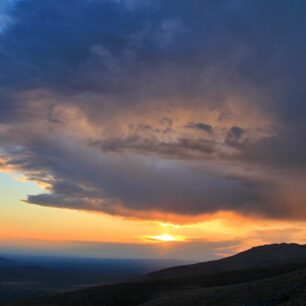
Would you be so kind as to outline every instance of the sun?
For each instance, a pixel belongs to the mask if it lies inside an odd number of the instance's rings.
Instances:
[[[149,237],[151,239],[156,241],[167,242],[172,242],[183,241],[186,239],[182,236],[174,236],[170,234],[166,233],[163,234]]]

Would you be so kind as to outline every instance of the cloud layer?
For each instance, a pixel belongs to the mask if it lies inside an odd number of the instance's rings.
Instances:
[[[47,191],[40,195],[29,195],[27,202],[34,204],[104,212],[132,217],[151,218],[172,215],[195,216],[226,210],[246,214],[256,214],[270,218],[306,219],[306,194],[304,190],[306,158],[306,120],[304,74],[303,64],[305,60],[305,4],[300,1],[249,1],[229,0],[219,1],[151,0],[141,1],[85,0],[51,1],[21,0],[5,2],[0,8],[0,25],[5,15],[5,26],[0,26],[0,123],[1,168],[23,173],[29,179],[44,185]]]

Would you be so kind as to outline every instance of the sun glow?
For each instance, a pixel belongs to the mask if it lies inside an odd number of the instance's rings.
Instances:
[[[185,237],[181,236],[174,236],[167,233],[164,233],[164,234],[148,237],[151,239],[156,241],[167,242],[173,242],[184,241],[185,239]]]

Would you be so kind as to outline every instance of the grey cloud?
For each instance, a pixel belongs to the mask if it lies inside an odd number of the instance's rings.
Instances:
[[[291,169],[291,171],[298,170],[304,171],[306,164],[306,145],[303,140],[306,136],[306,130],[296,130],[288,132],[281,132],[277,135],[260,138],[254,141],[245,141],[241,149],[236,158],[243,161],[250,163],[260,164],[268,168],[272,167],[276,169],[283,170]]]
[[[94,150],[78,145],[78,150],[76,155],[74,142],[62,140],[56,143],[59,145],[55,148],[51,142],[42,141],[36,144],[35,154],[24,151],[17,151],[8,163],[27,175],[50,185],[49,193],[29,196],[27,201],[34,204],[87,210],[102,211],[113,214],[132,215],[136,212],[153,211],[181,214],[194,215],[224,210],[237,210],[244,213],[255,213],[275,215],[279,214],[278,209],[266,201],[273,193],[273,188],[269,185],[243,178],[221,177],[207,174],[191,161],[171,160],[119,154],[101,154]]]
[[[190,122],[188,123],[187,123],[185,127],[188,128],[200,130],[207,132],[208,134],[212,134],[213,132],[213,127],[211,125],[204,123],[196,123]]]
[[[96,140],[92,142],[92,145],[100,148],[104,152],[130,152],[147,153],[154,154],[170,158],[196,158],[197,154],[200,154],[199,158],[200,157],[211,155],[215,150],[215,142],[203,139],[194,139],[180,138],[175,141],[164,142],[157,139],[151,138],[145,138],[135,135],[133,135],[126,138],[116,138],[101,140]]]
[[[236,147],[241,145],[241,141],[240,143],[242,137],[245,133],[244,129],[240,128],[241,127],[233,126],[235,127],[231,127],[229,131],[228,131],[226,136],[225,143],[230,146]]]

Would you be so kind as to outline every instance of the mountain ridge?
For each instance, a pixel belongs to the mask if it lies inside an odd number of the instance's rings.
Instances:
[[[306,305],[306,245],[290,244],[275,244],[252,248],[229,257],[213,261],[166,269],[149,274],[139,279],[124,283],[93,287],[40,298],[13,305],[33,306],[72,306],[76,305],[91,306],[99,305],[108,306],[175,306],[193,305],[212,306],[278,306]],[[263,264],[255,267],[254,263],[261,263]],[[191,273],[185,273],[190,269]]]
[[[256,264],[256,268],[270,267],[274,265],[278,265],[292,263],[301,263],[306,262],[306,245],[293,243],[281,243],[279,244],[273,244],[257,246],[243,251],[231,256],[215,260],[180,266],[164,269],[147,274],[143,279],[167,277],[177,277],[173,274],[180,274],[185,276],[202,273],[208,274],[243,269],[252,269]]]

